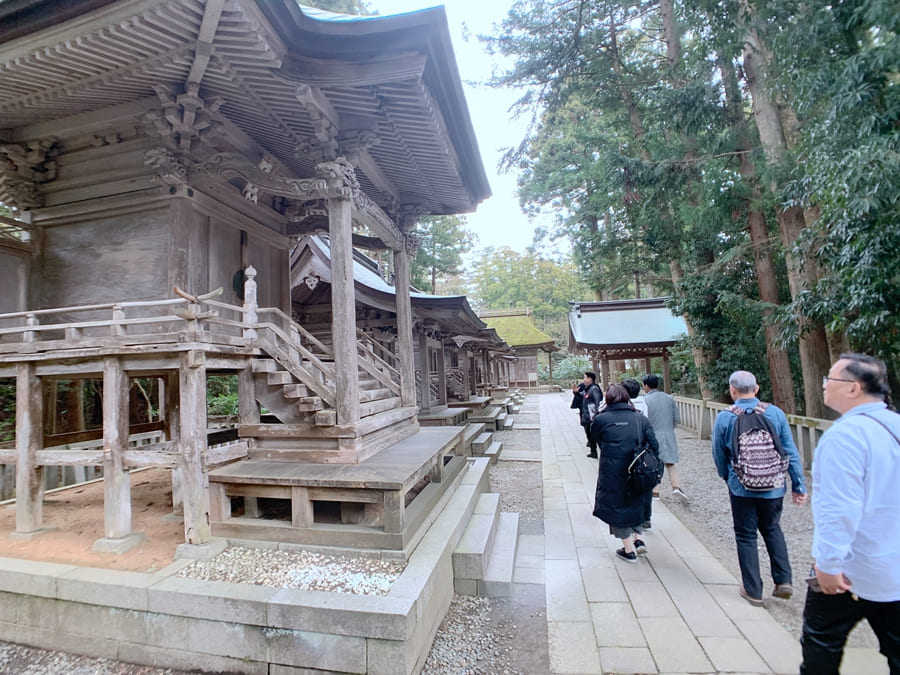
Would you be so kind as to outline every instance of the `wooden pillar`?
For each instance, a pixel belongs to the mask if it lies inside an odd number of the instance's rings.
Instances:
[[[668,350],[664,350],[662,355],[663,361],[663,392],[671,394],[671,386],[670,367]]]
[[[409,254],[405,246],[403,249],[394,251],[393,255],[395,271],[395,295],[397,324],[398,352],[401,392],[400,390],[401,406],[416,406],[415,374],[411,302],[409,286],[410,269]]]
[[[129,432],[129,379],[118,358],[109,357],[104,360],[103,398],[104,500],[105,539],[122,539],[131,534],[132,516],[130,475],[124,464],[124,452],[128,446]]]
[[[418,404],[421,410],[426,411],[430,411],[429,363],[428,354],[427,337],[424,333],[418,332],[418,346],[419,368],[421,376],[417,386],[417,392]]]
[[[207,440],[206,378],[205,353],[201,351],[191,351],[181,354],[179,371],[180,415],[180,447],[182,454],[182,481],[185,541],[190,544],[206,544],[210,539],[210,505],[208,471],[206,464]]]
[[[644,370],[645,374],[649,374],[652,372],[651,369],[651,358],[647,356],[644,360]]]
[[[335,396],[338,425],[356,426],[360,419],[359,371],[356,330],[356,307],[353,268],[352,227],[351,219],[352,203],[346,198],[328,198],[332,280],[331,289],[332,313],[332,333],[336,387]]]
[[[609,360],[605,353],[600,356],[601,362],[601,386],[604,393],[611,383],[610,380],[610,369]]]
[[[247,361],[247,365],[238,372],[238,394],[239,420],[241,424],[259,424],[261,419],[260,414],[260,410],[256,400],[255,391],[255,379],[252,370],[251,364]]]
[[[173,441],[180,446],[180,387],[178,371],[167,371],[161,389],[160,400],[164,402],[161,407],[161,419],[164,423],[164,440]],[[171,469],[172,497],[172,515],[178,517],[183,516],[182,470],[180,466]]]
[[[437,350],[438,372],[438,387],[439,403],[445,406],[448,402],[447,386],[446,365],[445,352],[443,344],[440,343]]]
[[[43,445],[43,431],[42,427],[43,403],[41,380],[35,373],[35,369],[33,363],[21,363],[17,365],[16,396],[16,533],[32,533],[42,528],[43,468],[35,465],[36,453]]]

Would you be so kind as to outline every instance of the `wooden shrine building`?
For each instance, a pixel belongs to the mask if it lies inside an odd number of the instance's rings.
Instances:
[[[0,247],[0,377],[16,378],[16,447],[0,450],[0,464],[15,465],[16,534],[27,538],[42,532],[42,469],[49,465],[101,465],[105,488],[106,538],[97,545],[117,551],[133,544],[128,471],[141,465],[172,468],[176,513],[183,513],[186,544],[202,545],[215,534],[305,543],[403,549],[436,497],[416,497],[416,511],[404,508],[410,489],[428,479],[434,492],[464,458],[453,459],[457,431],[419,429],[414,324],[409,285],[410,234],[422,215],[470,212],[490,194],[459,78],[442,7],[389,17],[350,17],[302,8],[293,0],[71,0],[18,0],[0,3],[0,199],[16,216],[4,219]],[[101,379],[103,428],[80,434],[100,441],[92,449],[61,449],[46,442],[44,392],[47,382]],[[379,248],[392,258],[396,291],[389,299],[395,345],[387,359],[357,302],[354,247]],[[302,311],[295,321],[290,254],[298,239],[317,228],[328,232],[329,305],[325,324]],[[237,375],[241,417],[236,437],[212,446],[207,435],[206,386],[209,375]],[[160,413],[157,443],[130,449],[129,385],[136,378],[152,379]],[[289,506],[287,523],[260,522],[259,499],[281,500]]]
[[[536,386],[538,382],[538,372],[539,354],[542,352],[547,354],[549,377],[552,381],[552,363],[551,354],[559,350],[553,338],[536,327],[529,308],[487,311],[480,311],[479,316],[489,326],[495,329],[502,338],[512,347],[517,358],[509,378],[509,386]]]
[[[469,399],[483,390],[507,385],[509,366],[514,361],[510,346],[474,313],[465,296],[438,296],[410,290],[417,407],[424,413]],[[292,311],[295,319],[323,340],[329,340],[331,307],[331,250],[327,236],[308,235],[301,238],[291,255]],[[380,268],[376,261],[357,250],[354,254],[354,278],[358,329],[363,340],[389,363],[395,363],[399,350],[397,335],[397,287],[385,280],[386,271]]]
[[[573,303],[568,315],[569,325],[569,352],[573,354],[585,354],[591,358],[595,371],[600,374],[602,385],[604,389],[611,383],[611,371],[610,362],[628,359],[644,360],[644,371],[650,373],[650,358],[659,357],[663,359],[663,381],[665,390],[670,392],[669,349],[688,331],[682,317],[674,315],[666,305],[666,298],[647,299],[604,301]]]

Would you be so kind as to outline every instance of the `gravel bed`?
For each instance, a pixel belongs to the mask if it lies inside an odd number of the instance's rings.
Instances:
[[[202,580],[252,584],[273,587],[337,592],[366,595],[387,595],[393,584],[405,568],[405,563],[365,557],[353,557],[329,555],[300,551],[287,551],[235,546],[227,549],[210,560],[196,561],[179,571],[177,576]]]

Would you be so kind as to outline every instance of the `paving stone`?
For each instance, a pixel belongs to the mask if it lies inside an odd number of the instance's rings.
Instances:
[[[591,602],[589,606],[597,642],[600,647],[647,647],[640,625],[632,607],[629,602]]]
[[[652,654],[647,648],[611,647],[602,647],[599,652],[604,673],[619,673],[632,675],[645,674],[654,674],[658,672]]]
[[[658,617],[662,616],[677,617],[679,613],[666,591],[665,587],[655,578],[650,581],[625,581],[624,586],[636,615],[640,617]]]
[[[742,638],[704,637],[697,638],[718,672],[733,672],[739,670],[745,670],[762,674],[772,672],[766,663],[754,649],[748,641]]]
[[[570,621],[548,621],[548,632],[549,661],[551,673],[555,675],[602,675],[600,655],[594,639],[594,630],[591,620],[574,622]]]
[[[580,569],[576,561],[572,560],[548,560],[546,562],[546,600],[548,621],[590,621],[590,615]]]
[[[770,669],[776,673],[797,674],[802,657],[801,648],[797,638],[767,613],[765,617],[760,620],[742,620],[737,622],[737,627],[765,661]]]
[[[628,602],[628,596],[616,570],[612,567],[582,567],[582,574],[586,596],[589,602]]]
[[[638,619],[655,661],[667,672],[685,672],[689,673],[706,672],[714,672],[714,669],[701,646],[682,619],[674,617],[647,617]]]

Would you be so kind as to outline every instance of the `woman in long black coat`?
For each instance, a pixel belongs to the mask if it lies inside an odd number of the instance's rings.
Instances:
[[[640,538],[643,532],[643,493],[631,494],[627,488],[628,467],[642,438],[646,440],[652,452],[658,454],[659,446],[652,427],[646,417],[632,407],[628,392],[623,386],[614,384],[609,387],[605,396],[606,408],[593,419],[590,432],[600,445],[599,471],[593,515],[607,523],[612,535],[622,540],[623,547],[615,552],[621,560],[632,563],[637,562],[637,553],[646,554],[646,546]]]

